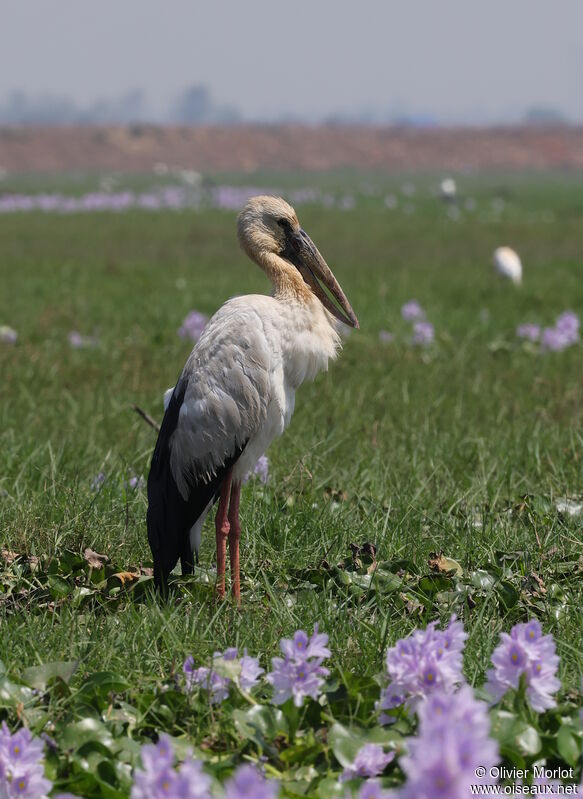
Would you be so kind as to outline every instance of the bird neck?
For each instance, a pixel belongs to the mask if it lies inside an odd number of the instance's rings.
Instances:
[[[274,288],[273,296],[281,300],[291,299],[304,303],[309,303],[313,300],[314,296],[310,288],[305,282],[297,269],[275,253],[263,253],[257,258],[257,262],[269,278]]]

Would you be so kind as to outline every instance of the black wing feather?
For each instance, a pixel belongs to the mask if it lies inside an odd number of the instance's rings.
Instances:
[[[186,381],[179,381],[170,400],[164,416],[152,458],[147,487],[148,499],[147,522],[148,538],[154,561],[154,580],[158,588],[166,586],[168,576],[181,558],[183,570],[191,571],[193,566],[193,554],[189,540],[189,532],[210,502],[216,500],[225,476],[240,456],[245,446],[241,446],[217,471],[208,482],[196,481],[191,483],[189,497],[185,500],[178,489],[170,467],[170,439],[177,427],[180,409],[186,390]]]

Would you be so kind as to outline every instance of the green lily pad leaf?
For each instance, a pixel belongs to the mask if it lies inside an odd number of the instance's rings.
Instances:
[[[23,672],[23,680],[29,685],[34,688],[44,690],[51,681],[58,678],[62,680],[67,685],[78,666],[78,661],[56,661],[42,664],[38,666],[26,668]]]
[[[572,731],[568,726],[563,724],[560,728],[557,737],[557,747],[560,755],[569,765],[575,767],[578,763],[581,752],[581,747]]]

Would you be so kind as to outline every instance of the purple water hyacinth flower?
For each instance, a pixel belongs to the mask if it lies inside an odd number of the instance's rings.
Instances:
[[[99,490],[106,480],[106,476],[104,472],[100,471],[93,479],[91,483],[91,491],[95,492],[99,491]]]
[[[259,666],[259,659],[248,656],[246,648],[244,654],[240,659],[240,663],[241,669],[239,677],[239,682],[240,686],[243,691],[248,691],[259,683],[261,674],[264,674],[264,669]]]
[[[0,328],[0,342],[10,344],[15,344],[18,338],[18,334],[16,330],[6,325],[2,325]]]
[[[394,799],[398,794],[384,789],[378,780],[367,780],[360,789],[358,795],[358,799]]]
[[[558,317],[555,324],[555,328],[574,337],[574,341],[578,339],[578,333],[580,326],[580,321],[578,316],[572,310],[567,310]]]
[[[579,341],[579,335],[580,321],[577,315],[572,311],[566,311],[557,318],[557,319],[554,327],[548,327],[544,328],[541,338],[541,349],[544,351],[561,351],[575,344]]]
[[[491,660],[494,668],[487,671],[487,681],[485,687],[496,703],[511,689],[517,690],[522,677],[526,682],[526,697],[535,711],[542,712],[557,705],[553,695],[560,689],[561,683],[556,676],[559,660],[555,650],[555,644],[552,635],[543,635],[539,622],[535,619],[525,623],[519,623],[512,628],[510,634],[501,633],[500,637],[501,641],[494,651]]]
[[[83,338],[81,334],[77,331],[69,331],[67,338],[70,345],[75,348],[81,348],[83,345]]]
[[[539,341],[541,334],[541,326],[531,323],[520,324],[516,329],[516,336],[520,338],[534,342]]]
[[[382,746],[378,744],[369,743],[364,745],[359,751],[356,756],[353,763],[349,766],[345,767],[340,779],[342,782],[356,777],[374,777],[380,775],[388,764],[396,757],[394,752],[385,753]]]
[[[243,483],[248,482],[253,477],[257,477],[262,484],[267,484],[269,477],[269,464],[268,457],[264,454],[259,458],[252,471],[243,477]]]
[[[249,764],[243,764],[237,768],[232,778],[225,783],[224,790],[224,799],[276,799],[279,792],[279,783],[274,780],[267,780],[263,774],[255,767]]]
[[[470,794],[470,787],[478,782],[482,785],[492,785],[496,782],[490,775],[490,769],[500,761],[497,745],[489,736],[489,721],[487,704],[476,700],[469,686],[465,685],[453,694],[436,693],[418,705],[419,735],[408,740],[408,754],[401,758],[400,764],[408,779],[406,785],[396,795],[402,799],[466,799]],[[484,768],[485,774],[483,778],[478,779],[475,772],[478,767]]]
[[[186,677],[186,687],[187,691],[191,691],[198,687],[202,688],[208,691],[211,704],[218,704],[228,697],[230,680],[220,675],[215,671],[208,667],[194,667],[194,658],[190,655],[185,661],[183,667],[183,671]]]
[[[410,321],[425,320],[425,311],[416,300],[411,300],[401,306],[401,315],[403,319]]]
[[[452,692],[458,684],[463,683],[462,666],[462,654],[467,636],[462,625],[453,614],[445,631],[436,629],[436,622],[431,622],[425,630],[415,630],[409,637],[399,640],[396,645],[388,650],[386,656],[387,674],[390,682],[382,692],[377,708],[381,710],[391,710],[405,702],[408,707],[415,709],[422,698],[428,696],[435,690],[446,692]],[[391,718],[383,713],[381,723],[391,722]]]
[[[273,703],[282,704],[288,699],[293,697],[294,704],[298,707],[302,705],[306,696],[318,700],[325,678],[330,672],[321,665],[324,659],[330,656],[330,651],[327,646],[329,636],[319,632],[317,623],[313,634],[309,639],[305,632],[300,630],[295,633],[293,639],[281,639],[280,648],[285,658],[272,658],[272,671],[266,675],[266,679],[271,683],[274,689]]]
[[[156,745],[147,744],[142,747],[141,754],[143,769],[136,769],[130,799],[211,799],[210,787],[212,782],[202,769],[202,763],[188,756],[176,771],[174,765],[175,758],[171,738],[167,735],[162,733]]]
[[[0,728],[0,797],[8,799],[15,797],[24,797],[24,799],[45,799],[52,786],[51,782],[45,778],[42,761],[43,757],[43,742],[38,738],[33,737],[28,729],[22,728],[12,735],[4,721]]]
[[[99,343],[96,337],[82,335],[79,331],[73,330],[68,333],[67,338],[71,347],[76,348],[88,348],[97,347]]]
[[[395,338],[394,334],[393,334],[388,331],[384,330],[380,330],[378,336],[380,342],[387,343],[391,343]]]
[[[317,622],[314,627],[314,632],[310,638],[303,630],[298,630],[294,635],[293,639],[281,639],[280,644],[280,649],[287,658],[302,661],[314,657],[324,659],[330,657],[331,653],[327,645],[329,638],[327,634],[323,633],[319,633],[319,625]]]
[[[209,319],[203,314],[196,310],[192,310],[187,315],[177,332],[180,337],[189,339],[196,342],[200,337]]]
[[[568,347],[573,343],[569,335],[558,329],[553,327],[545,327],[542,332],[541,339],[541,350],[546,351],[557,352],[562,351]]]
[[[300,663],[280,658],[272,658],[272,672],[268,673],[266,678],[274,687],[273,704],[282,704],[292,697],[296,707],[301,707],[306,697],[310,697],[317,701],[324,682],[323,678],[329,674],[328,670],[319,664],[319,659],[312,662],[305,661]]]
[[[424,321],[414,322],[413,331],[412,344],[424,346],[431,344],[434,341],[435,335],[434,327],[430,322]]]
[[[219,704],[228,697],[232,678],[222,675],[213,667],[203,667],[195,668],[194,657],[188,656],[183,665],[183,671],[185,675],[187,691],[192,691],[196,686],[208,690],[211,704]],[[243,656],[239,659],[240,671],[236,679],[242,691],[249,691],[259,683],[261,674],[265,672],[259,665],[259,659],[249,656],[245,648]],[[213,656],[213,666],[217,666],[220,661],[237,661],[239,651],[235,648],[229,648],[223,653],[215,652]]]

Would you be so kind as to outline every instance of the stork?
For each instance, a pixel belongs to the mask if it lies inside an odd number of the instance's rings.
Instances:
[[[273,285],[272,296],[252,295],[231,298],[213,315],[194,347],[173,390],[165,394],[165,410],[148,477],[147,535],[153,556],[155,585],[165,591],[169,574],[180,559],[183,574],[191,574],[198,559],[203,521],[217,499],[218,505],[215,522],[217,578],[216,591],[219,597],[225,597],[226,545],[228,538],[231,569],[231,587],[234,598],[240,602],[239,542],[241,531],[239,516],[241,482],[273,440],[288,427],[294,408],[296,390],[305,380],[313,380],[337,354],[341,344],[335,319],[358,329],[358,320],[334,275],[306,232],[301,228],[294,209],[281,198],[260,195],[249,200],[239,215],[237,226],[239,242],[245,253],[263,270]]]
[[[493,263],[497,272],[504,277],[511,280],[514,284],[519,285],[522,281],[522,266],[521,261],[517,253],[512,249],[508,247],[498,247],[493,254]]]

